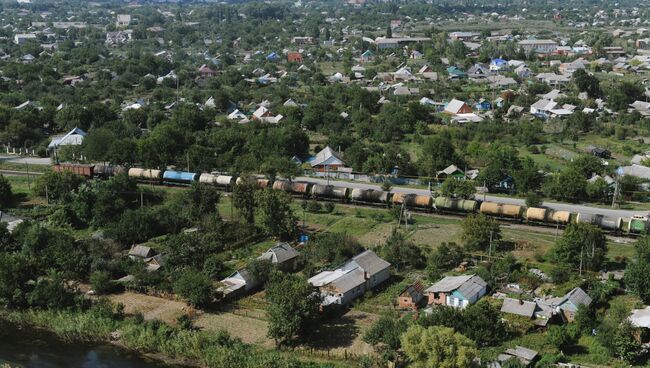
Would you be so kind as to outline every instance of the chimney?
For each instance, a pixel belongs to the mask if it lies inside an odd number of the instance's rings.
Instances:
[[[522,299],[519,299],[519,305],[523,305],[524,303]]]

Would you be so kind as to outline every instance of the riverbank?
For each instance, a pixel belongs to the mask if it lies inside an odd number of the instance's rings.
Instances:
[[[131,352],[136,352],[140,355],[155,359],[169,365],[200,366],[227,368],[238,368],[243,366],[253,368],[266,368],[279,366],[336,368],[342,366],[337,363],[300,359],[290,353],[266,350],[243,343],[238,339],[233,339],[226,332],[210,333],[193,330],[183,330],[159,321],[142,321],[136,318],[123,318],[105,303],[101,303],[86,311],[42,311],[36,310],[18,311],[0,310],[0,319],[15,325],[47,330],[66,342],[97,343],[109,343]]]

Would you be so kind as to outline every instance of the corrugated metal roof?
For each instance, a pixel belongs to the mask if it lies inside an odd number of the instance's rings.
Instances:
[[[359,286],[364,284],[365,280],[363,270],[357,268],[350,272],[349,272],[335,280],[331,283],[339,290],[340,293],[345,293]]]
[[[511,298],[505,298],[500,312],[514,314],[530,318],[532,318],[534,314],[537,305],[535,302],[519,300]]]
[[[457,289],[464,283],[471,279],[475,275],[464,275],[460,276],[447,276],[437,282],[425,290],[427,292],[451,292]]]
[[[372,250],[367,250],[362,253],[352,258],[352,261],[356,262],[368,275],[370,277],[387,268],[390,267],[390,263],[377,256]]]

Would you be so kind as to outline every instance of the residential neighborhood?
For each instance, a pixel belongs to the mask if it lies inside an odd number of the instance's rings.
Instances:
[[[650,363],[650,14],[647,1],[546,1],[528,0],[464,2],[419,0],[271,1],[151,1],[7,0],[1,4],[0,31],[0,367],[148,367],[181,366],[230,368],[449,367],[644,367]]]

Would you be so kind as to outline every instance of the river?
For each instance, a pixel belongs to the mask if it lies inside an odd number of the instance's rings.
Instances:
[[[54,335],[46,331],[27,329],[20,329],[13,325],[0,321],[0,366],[7,363],[12,367],[41,368],[97,368],[169,368],[170,366],[127,351],[108,344],[67,343],[59,339]]]

